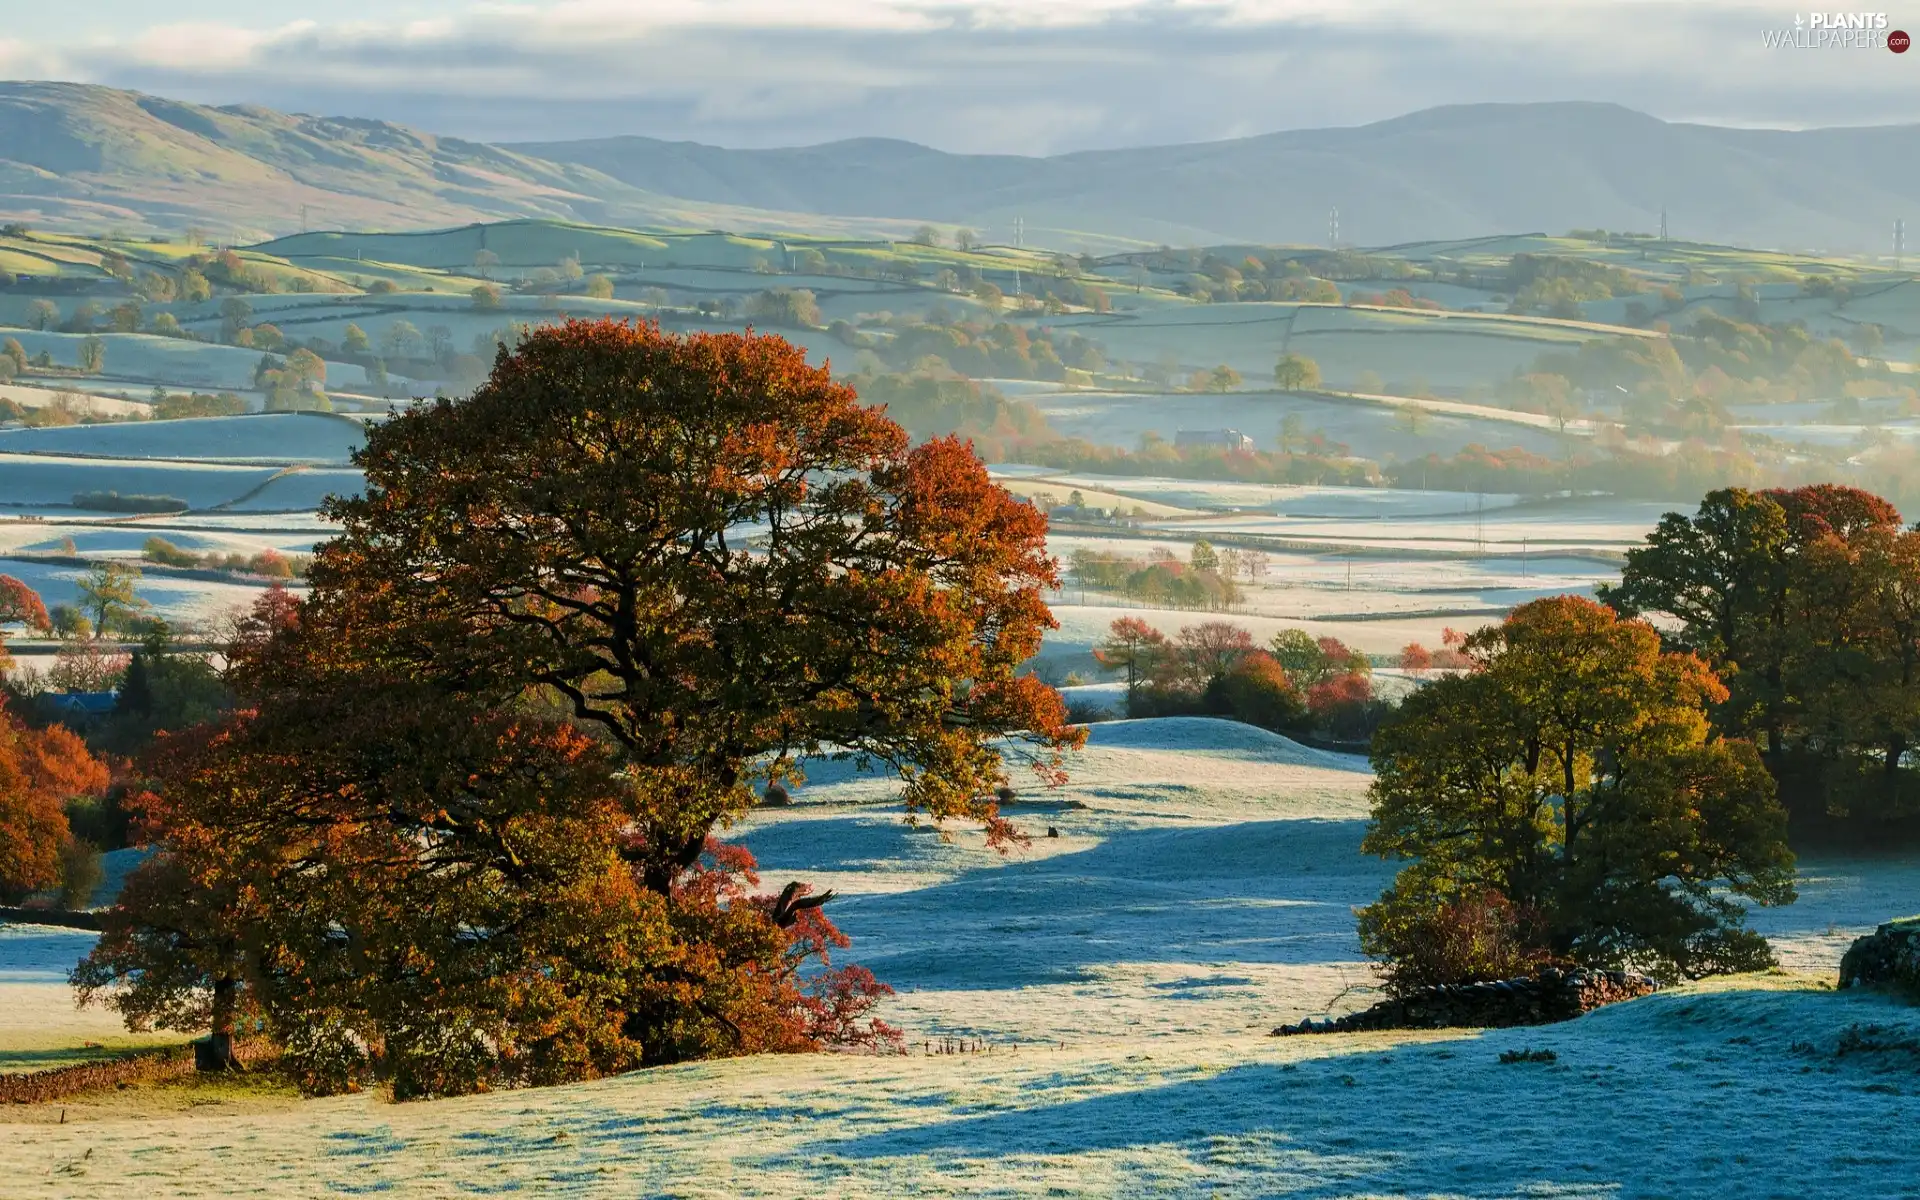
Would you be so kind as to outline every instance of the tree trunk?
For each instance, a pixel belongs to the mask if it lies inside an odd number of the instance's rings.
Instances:
[[[215,981],[211,1025],[211,1030],[207,1038],[194,1042],[196,1071],[208,1073],[244,1070],[234,1053],[232,1029],[238,983],[230,976],[222,976]]]

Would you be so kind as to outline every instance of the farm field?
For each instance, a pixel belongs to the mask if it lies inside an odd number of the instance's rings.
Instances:
[[[908,1056],[772,1056],[662,1068],[581,1085],[395,1106],[368,1095],[309,1102],[150,1096],[144,1109],[112,1096],[47,1108],[11,1106],[0,1114],[10,1151],[0,1196],[109,1196],[181,1191],[307,1196],[373,1190],[432,1196],[507,1190],[586,1196],[1124,1195],[1319,1196],[1783,1194],[1799,1197],[1914,1195],[1907,1160],[1887,1135],[1920,1117],[1920,1098],[1899,1055],[1839,1054],[1847,1029],[1875,1025],[1890,1039],[1920,1035],[1920,1011],[1873,995],[1830,993],[1836,946],[1886,916],[1889,898],[1914,894],[1914,868],[1870,860],[1808,860],[1801,901],[1756,920],[1774,938],[1787,971],[1691,985],[1545,1029],[1267,1038],[1271,1025],[1368,1002],[1349,908],[1376,895],[1391,867],[1356,852],[1368,779],[1363,763],[1230,723],[1191,718],[1099,724],[1062,793],[1009,811],[1028,832],[1060,831],[1002,859],[965,830],[949,839],[901,824],[888,782],[824,764],[786,810],[759,810],[734,831],[757,855],[769,885],[800,877],[842,892],[832,912],[855,942],[849,954],[898,988],[884,1015],[907,1028]],[[85,936],[17,927],[9,1020],[71,1018],[59,967]],[[983,1042],[991,1053],[926,1054],[941,1037]],[[1500,1053],[1552,1049],[1556,1062],[1504,1065]]]
[[[1263,391],[1205,394],[1190,393],[1054,391],[1024,396],[1060,434],[1100,444],[1133,448],[1149,433],[1172,443],[1181,430],[1235,429],[1252,438],[1261,450],[1277,449],[1282,422],[1297,417],[1305,435],[1317,433],[1363,457],[1412,459],[1433,452],[1445,457],[1472,443],[1494,448],[1518,447],[1547,456],[1564,455],[1567,441],[1555,430],[1508,418],[1522,414],[1478,415],[1462,404],[1444,413],[1445,403],[1414,402],[1412,414],[1393,404]]]
[[[364,444],[364,428],[356,422],[329,414],[276,413],[228,417],[0,430],[0,453],[17,454],[29,453],[129,459],[189,459],[228,463],[309,463],[347,465],[352,451]]]

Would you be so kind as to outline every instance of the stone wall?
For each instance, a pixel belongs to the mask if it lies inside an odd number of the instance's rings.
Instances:
[[[1874,933],[1857,939],[1842,958],[1839,987],[1883,985],[1896,987],[1920,998],[1920,915],[1888,922],[1879,926]]]
[[[1317,1022],[1311,1019],[1273,1029],[1274,1036],[1310,1033],[1463,1027],[1488,1028],[1546,1024],[1571,1019],[1600,1006],[1643,996],[1657,990],[1658,984],[1649,977],[1622,972],[1578,970],[1566,971],[1548,968],[1533,976],[1494,982],[1437,986],[1382,1002],[1360,1012]]]

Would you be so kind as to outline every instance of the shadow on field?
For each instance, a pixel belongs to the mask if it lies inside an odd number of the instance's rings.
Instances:
[[[1789,1035],[1830,1042],[1833,1031],[1880,1007],[1837,997],[1783,993],[1732,997],[1656,996],[1606,1010],[1611,1020],[1512,1030],[1278,1064],[1183,1069],[1185,1078],[1156,1076],[1150,1061],[1120,1063],[1032,1078],[1024,1087],[1036,1101],[1051,1092],[1101,1090],[1103,1094],[1018,1108],[968,1112],[964,1104],[945,1122],[809,1143],[808,1154],[839,1160],[912,1159],[1006,1162],[1008,1172],[1023,1170],[1019,1158],[1121,1150],[1180,1181],[1187,1195],[1204,1182],[1257,1185],[1253,1194],[1313,1197],[1357,1194],[1580,1197],[1920,1195],[1897,1138],[1847,1138],[1843,1131],[1900,1130],[1920,1118],[1920,1087],[1868,1085],[1884,1076],[1848,1058],[1822,1069],[1786,1045]],[[1556,1062],[1501,1064],[1502,1050],[1555,1048]],[[1757,1026],[1794,1026],[1792,1034],[1769,1040],[1727,1035]],[[1725,1010],[1697,1025],[1686,1018],[1689,1009]]]
[[[1363,821],[1295,819],[1190,828],[1108,828],[1101,843],[1085,850],[981,866],[939,885],[897,892],[845,896],[831,906],[835,922],[855,940],[851,957],[897,988],[998,990],[1081,979],[1089,968],[1116,963],[1241,963],[1316,964],[1357,958],[1352,907],[1375,899],[1393,868],[1358,854]],[[878,859],[904,860],[937,851],[937,836],[889,822],[850,816],[767,826],[742,839],[764,861],[782,863],[766,877],[859,869]],[[1172,998],[1202,998],[1199,991],[1185,989]]]

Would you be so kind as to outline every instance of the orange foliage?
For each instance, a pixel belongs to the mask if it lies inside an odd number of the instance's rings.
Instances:
[[[29,729],[0,706],[0,896],[13,898],[60,882],[60,849],[70,835],[62,804],[68,798],[104,791],[110,779],[107,767],[89,753],[80,739],[64,727],[54,726],[40,730]]]

